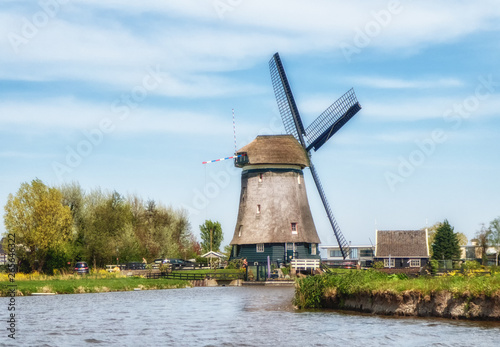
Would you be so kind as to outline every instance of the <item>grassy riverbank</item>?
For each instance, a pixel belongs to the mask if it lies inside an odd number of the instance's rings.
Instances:
[[[478,275],[473,272],[464,275],[455,273],[447,276],[408,278],[404,275],[390,275],[374,270],[363,271],[359,270],[352,270],[346,273],[327,273],[317,276],[312,276],[298,280],[294,300],[294,304],[300,308],[323,308],[330,294],[334,292],[336,297],[345,298],[363,295],[389,294],[401,294],[407,292],[415,293],[423,297],[442,292],[446,292],[456,297],[461,297],[465,296],[469,298],[484,297],[500,297],[500,274],[496,273],[484,275]]]
[[[15,284],[17,287],[17,296],[28,295],[35,293],[51,293],[64,294],[87,293],[93,293],[119,291],[130,291],[136,288],[140,288],[144,290],[157,289],[183,288],[191,285],[188,281],[165,279],[148,279],[136,276],[132,277],[128,277],[122,274],[108,273],[101,271],[96,273],[87,275],[65,275],[49,276],[37,274],[16,274],[16,278],[14,283],[10,283],[4,276],[0,275],[0,296],[7,296],[9,288],[7,285]]]

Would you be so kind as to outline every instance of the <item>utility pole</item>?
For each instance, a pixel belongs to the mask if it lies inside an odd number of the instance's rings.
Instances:
[[[210,252],[212,252],[212,246],[213,232],[213,228],[210,228]],[[210,254],[210,261],[211,269],[213,266],[213,261],[212,254]]]

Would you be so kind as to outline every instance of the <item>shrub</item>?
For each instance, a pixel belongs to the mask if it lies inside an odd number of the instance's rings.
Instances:
[[[439,268],[439,262],[437,260],[433,259],[431,260],[430,260],[429,264],[431,269],[431,273],[437,273],[437,272]]]
[[[195,258],[197,263],[206,264],[208,264],[208,258],[200,257],[202,256],[198,256]]]
[[[500,273],[500,266],[494,265],[490,267],[490,270],[492,274],[496,274]]]
[[[479,262],[475,261],[465,261],[461,266],[462,270],[469,270],[467,271],[473,270],[477,270],[481,268],[481,264]]]
[[[376,269],[383,269],[384,267],[384,262],[382,261],[377,261],[373,263],[373,268]]]
[[[226,269],[241,269],[243,266],[243,259],[233,259],[229,261],[226,267]]]
[[[285,276],[289,275],[290,271],[290,267],[285,267],[281,268],[283,275],[284,276]]]

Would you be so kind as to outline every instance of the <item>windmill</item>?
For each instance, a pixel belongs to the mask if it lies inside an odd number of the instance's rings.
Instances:
[[[328,202],[317,172],[311,160],[312,150],[316,151],[322,146],[344,125],[361,109],[361,107],[352,88],[343,95],[322,113],[305,129],[301,119],[282,64],[279,54],[275,53],[269,63],[270,72],[275,95],[286,133],[294,136],[294,137],[306,151],[309,157],[309,165],[312,176],[320,196],[344,259],[346,258],[349,252],[349,246],[338,225],[335,219],[331,208]]]

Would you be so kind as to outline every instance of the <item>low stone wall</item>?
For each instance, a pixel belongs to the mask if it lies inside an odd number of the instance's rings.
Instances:
[[[353,295],[348,297],[337,295],[336,289],[330,289],[326,295],[324,304],[325,308],[354,310],[357,311],[385,315],[437,317],[460,319],[491,320],[500,320],[500,294],[497,294],[492,297],[481,296],[475,297],[470,297],[467,293],[460,296],[444,291],[423,296],[420,292],[408,291],[399,294],[388,292],[366,293]]]

